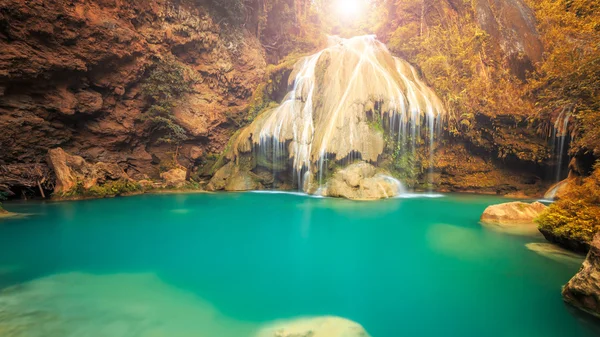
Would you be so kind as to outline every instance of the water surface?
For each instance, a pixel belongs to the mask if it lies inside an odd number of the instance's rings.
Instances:
[[[8,210],[32,214],[26,218],[0,220],[0,300],[0,336],[91,336],[166,336],[243,337],[251,335],[263,325],[276,320],[328,315],[339,316],[362,324],[372,337],[429,336],[516,337],[595,336],[594,326],[572,312],[561,300],[560,289],[579,268],[577,264],[552,260],[526,249],[525,244],[544,240],[508,235],[482,228],[477,222],[485,206],[507,200],[485,196],[449,195],[439,198],[420,197],[371,202],[311,198],[300,195],[247,193],[222,194],[147,195],[124,198],[71,202],[7,204]]]

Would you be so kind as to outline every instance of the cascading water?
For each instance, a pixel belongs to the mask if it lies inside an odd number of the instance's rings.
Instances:
[[[570,137],[569,126],[571,115],[571,111],[569,108],[565,107],[561,112],[556,120],[552,129],[552,145],[554,150],[556,161],[554,172],[555,183],[544,196],[544,198],[550,200],[555,199],[558,192],[566,182],[562,180],[565,178],[566,167],[569,161],[565,161],[565,155],[568,155],[568,137]]]
[[[392,56],[384,45],[373,36],[360,36],[348,39],[331,37],[329,47],[318,53],[304,58],[296,64],[290,76],[289,92],[278,107],[261,113],[251,125],[241,132],[235,146],[236,155],[251,152],[258,158],[259,165],[270,166],[274,175],[285,171],[291,175],[292,184],[305,191],[314,191],[324,184],[331,166],[346,166],[358,160],[377,165],[390,142],[394,144],[392,151],[395,159],[405,155],[415,156],[418,148],[428,149],[430,167],[433,160],[434,142],[445,113],[441,102],[434,92],[420,80],[415,69],[403,60]]]
[[[570,110],[563,109],[555,122],[554,127],[554,131],[553,136],[554,140],[553,144],[556,154],[557,159],[555,172],[555,180],[558,184],[563,178],[564,155],[567,149],[565,147],[567,138],[569,135],[568,127],[571,114]]]

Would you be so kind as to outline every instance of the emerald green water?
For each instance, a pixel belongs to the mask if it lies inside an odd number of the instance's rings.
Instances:
[[[245,193],[235,194],[146,195],[133,197],[76,202],[7,204],[10,211],[32,214],[25,218],[0,220],[0,290],[0,336],[33,336],[165,336],[244,337],[270,321],[328,315],[338,316],[360,323],[372,337],[431,336],[515,337],[597,336],[599,329],[574,313],[561,300],[560,289],[580,266],[549,259],[526,249],[525,244],[543,239],[513,236],[491,231],[478,225],[479,217],[487,205],[507,201],[499,198],[451,194],[441,198],[415,198],[368,202],[310,198],[298,195]]]

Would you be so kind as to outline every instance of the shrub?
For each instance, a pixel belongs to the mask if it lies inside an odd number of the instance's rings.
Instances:
[[[559,238],[589,243],[600,229],[600,165],[596,164],[595,169],[592,175],[584,179],[582,185],[571,186],[569,191],[558,201],[553,204],[536,220],[539,226],[540,230],[550,232]]]
[[[195,81],[184,66],[172,58],[167,58],[158,61],[150,70],[148,76],[144,81],[142,85],[142,92],[150,102],[150,106],[141,119],[148,122],[149,131],[157,137],[156,141],[159,143],[173,143],[177,144],[188,139],[185,130],[175,122],[175,119],[172,113],[177,101],[185,94],[193,92],[193,85]]]
[[[143,189],[141,185],[136,182],[124,179],[113,181],[108,181],[101,185],[95,185],[87,189],[85,189],[82,182],[78,182],[75,187],[68,191],[58,194],[59,197],[64,198],[76,198],[80,197],[87,198],[87,197],[94,198],[99,198],[110,197],[132,193],[142,191]]]

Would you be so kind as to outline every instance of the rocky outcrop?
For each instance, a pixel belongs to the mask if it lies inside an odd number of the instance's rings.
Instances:
[[[205,153],[220,153],[231,134],[230,119],[243,114],[257,84],[262,81],[266,66],[263,49],[256,37],[243,29],[225,31],[203,3],[189,0],[129,1],[32,1],[8,0],[3,2],[0,11],[0,141],[0,165],[41,165],[48,171],[43,159],[49,149],[60,146],[69,152],[104,163],[119,163],[128,175],[135,179],[159,178],[161,160],[171,160],[174,146],[155,143],[143,118],[149,104],[141,88],[153,66],[160,60],[172,60],[195,77],[195,84],[173,111],[175,122],[185,130],[189,140],[182,144],[178,160],[186,167]],[[11,189],[33,186],[42,178],[24,176],[6,181]]]
[[[538,201],[530,204],[522,202],[511,202],[487,207],[482,215],[480,220],[482,224],[490,226],[495,229],[508,232],[515,234],[534,234],[538,233],[537,226],[534,221],[547,207]]]
[[[161,173],[161,177],[164,181],[167,187],[178,188],[183,186],[186,182],[186,171],[180,168],[174,168],[166,172]]]
[[[69,154],[61,148],[57,148],[48,151],[48,163],[56,175],[56,183],[54,191],[57,194],[64,194],[79,188],[87,190],[97,185],[101,185],[109,181],[124,180],[128,180],[129,178],[122,168],[115,164],[110,164],[99,162],[92,164],[87,162],[86,160],[79,156]]]
[[[562,294],[565,301],[570,304],[590,314],[600,318],[600,234],[597,234],[594,239],[591,245],[590,250],[580,270],[563,288]]]
[[[399,181],[379,171],[372,165],[365,162],[358,162],[336,172],[330,179],[323,194],[327,196],[335,197],[339,197],[356,200],[374,200],[398,196],[402,191],[402,186]]]
[[[536,19],[533,12],[523,0],[474,0],[473,4],[476,15],[476,19],[480,27],[487,32],[500,47],[505,54],[509,62],[509,65],[513,73],[522,79],[525,79],[526,73],[534,69],[534,65],[542,60],[543,46],[536,25]]]
[[[339,317],[317,317],[315,318],[308,318],[291,321],[286,321],[275,323],[261,330],[255,337],[369,337],[369,335],[361,325],[355,322]]]
[[[263,189],[263,185],[260,182],[261,178],[251,172],[246,171],[237,166],[232,162],[230,162],[221,168],[214,174],[206,188],[208,191],[217,191],[221,190],[230,191],[247,191]]]

